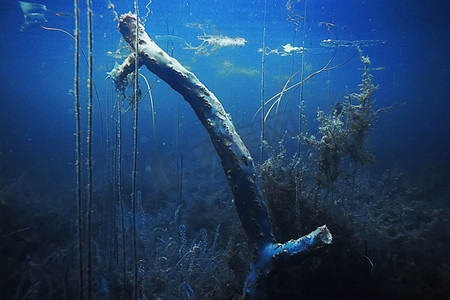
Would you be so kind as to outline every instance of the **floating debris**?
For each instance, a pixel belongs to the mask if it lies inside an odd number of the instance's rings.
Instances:
[[[274,54],[282,56],[287,56],[292,55],[296,53],[302,53],[307,50],[306,48],[299,46],[293,46],[289,43],[285,45],[283,45],[275,49],[271,49],[268,47],[266,47],[266,55]],[[258,52],[262,52],[262,48],[258,48]]]
[[[107,51],[107,56],[117,59],[123,59],[129,56],[130,55],[126,53],[116,52],[118,51],[113,52],[111,51]]]
[[[48,9],[46,5],[41,4],[37,3],[32,3],[28,2],[18,1],[24,16],[24,23],[21,25],[20,30],[22,32],[30,28],[34,27],[38,25],[47,23],[48,22],[46,18],[45,13],[52,13],[59,17],[73,17],[73,15],[69,13],[51,10]]]
[[[386,41],[382,40],[357,40],[353,41],[347,40],[338,40],[326,39],[319,43],[323,47],[328,47],[332,48],[339,47],[356,47],[354,48],[363,47],[368,47],[380,45],[386,43]]]
[[[196,37],[203,42],[200,45],[195,47],[188,44],[184,49],[195,50],[195,55],[200,55],[202,54],[207,56],[215,52],[221,48],[226,47],[243,47],[247,42],[246,38],[239,37],[231,37],[220,35],[202,35]]]
[[[227,60],[225,60],[220,66],[219,70],[219,74],[222,76],[228,76],[234,74],[238,74],[246,76],[255,76],[259,75],[260,71],[256,69],[242,67],[234,65],[234,64]]]
[[[203,35],[197,36],[198,40],[202,41],[199,46],[193,46],[182,38],[178,36],[174,35],[158,35],[154,37],[157,39],[163,39],[171,41],[178,42],[182,44],[183,49],[190,50],[195,50],[195,55],[203,55],[208,56],[215,52],[221,48],[228,47],[243,47],[247,42],[246,38],[238,37],[230,37],[222,35],[209,35],[205,33]]]

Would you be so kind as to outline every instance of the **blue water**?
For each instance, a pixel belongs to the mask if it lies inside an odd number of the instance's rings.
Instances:
[[[262,163],[260,156],[261,115],[257,113],[263,92],[266,100],[280,92],[291,75],[298,71],[291,84],[304,78],[323,67],[333,57],[331,66],[340,66],[318,74],[294,91],[286,92],[276,113],[272,112],[266,124],[266,141],[274,150],[265,149],[263,160],[278,151],[281,139],[289,158],[299,149],[305,157],[314,151],[292,139],[300,133],[317,134],[317,110],[329,111],[349,93],[358,92],[363,66],[355,47],[330,48],[319,45],[324,40],[354,41],[371,40],[375,45],[362,46],[363,54],[370,57],[373,82],[379,87],[373,98],[375,108],[392,107],[379,115],[369,131],[366,145],[376,161],[361,169],[360,176],[375,184],[396,170],[395,182],[404,181],[401,199],[393,196],[400,207],[413,210],[416,222],[411,234],[439,244],[433,259],[414,269],[418,273],[404,280],[384,282],[379,274],[413,272],[406,266],[384,266],[383,255],[373,254],[375,270],[371,273],[386,293],[379,296],[401,299],[443,299],[450,283],[450,258],[438,250],[450,242],[449,214],[450,180],[450,95],[448,91],[450,76],[449,3],[418,1],[296,1],[156,1],[148,5],[150,12],[145,21],[146,31],[161,47],[196,75],[221,101],[257,164]],[[74,41],[65,32],[42,29],[40,25],[74,33],[73,2],[41,1],[47,8],[37,12],[48,21],[24,26],[24,14],[16,0],[0,3],[0,198],[5,216],[0,220],[1,260],[0,299],[53,299],[78,297],[76,241],[74,71]],[[229,268],[235,262],[244,273],[250,261],[250,251],[238,255],[229,238],[239,225],[221,163],[205,130],[187,103],[165,83],[145,69],[140,70],[151,86],[155,112],[155,129],[152,124],[151,107],[144,80],[140,84],[144,96],[139,116],[137,185],[144,198],[140,215],[142,273],[139,294],[141,299],[217,299],[217,294],[229,299],[241,292],[244,277],[217,275],[217,281],[195,280],[213,269]],[[103,1],[93,1],[93,77],[95,84],[93,103],[94,218],[96,251],[95,272],[94,299],[121,299],[123,285],[128,299],[132,296],[132,251],[127,251],[130,283],[122,285],[119,243],[121,239],[117,193],[117,93],[107,73],[124,60],[109,55],[122,47],[121,53],[130,53],[120,35],[114,15],[134,11],[134,1],[113,1],[114,11]],[[130,211],[133,141],[133,113],[126,99],[122,116],[122,181],[126,213]],[[80,87],[83,169],[82,185],[86,187],[87,67],[84,57],[80,56]],[[275,279],[270,294],[276,299],[299,299],[300,295],[316,299],[332,299],[328,294],[298,294],[292,273],[285,272],[290,279],[285,286]],[[200,46],[202,34],[243,38],[247,41],[243,47],[205,48],[203,54],[186,48]],[[188,247],[198,246],[186,260],[178,256],[179,240],[178,227],[181,223],[188,227]],[[87,55],[87,34],[86,3],[80,3],[80,44]],[[55,248],[60,249],[64,268],[50,271],[52,264],[44,262]],[[361,292],[366,281],[355,283],[357,292],[336,292],[344,299],[370,299]],[[263,33],[265,28],[266,51],[278,49],[280,53],[267,55],[264,61],[264,87],[261,80]],[[307,49],[303,52],[281,56],[282,46],[288,44]],[[212,246],[217,224],[222,224],[221,252]],[[222,260],[212,265],[193,257],[199,254],[212,260],[213,249]],[[45,265],[45,280],[34,275],[33,264]],[[393,282],[409,291],[399,295],[391,292]],[[299,127],[299,100],[307,123]],[[206,228],[209,246],[201,243],[201,228]],[[140,17],[147,15],[146,1],[139,2]],[[417,289],[429,298],[417,298],[411,290],[414,285]],[[417,250],[413,265],[428,255]],[[172,220],[173,214],[182,203],[180,220]],[[164,244],[167,248],[167,263],[160,262]],[[27,280],[20,280],[14,270],[31,275]],[[59,220],[53,234],[48,223],[55,218]],[[351,273],[352,266],[342,262],[342,272]],[[127,217],[127,235],[131,233],[131,218]],[[152,230],[165,229],[165,236],[156,234]],[[145,250],[146,234],[153,237]],[[374,246],[374,252],[391,246]],[[33,280],[46,288],[33,287]],[[245,240],[241,232],[236,241]],[[370,257],[360,245],[359,251]],[[232,261],[233,254],[242,258]],[[67,274],[66,284],[60,279]],[[279,293],[280,289],[294,292]]]

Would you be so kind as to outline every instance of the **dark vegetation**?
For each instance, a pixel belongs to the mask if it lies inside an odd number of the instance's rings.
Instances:
[[[318,132],[312,136],[302,132],[297,138],[308,149],[303,156],[288,158],[282,142],[270,158],[261,167],[261,174],[266,200],[269,204],[275,235],[282,241],[306,234],[321,224],[327,224],[333,234],[333,244],[320,252],[309,255],[297,266],[291,266],[272,275],[272,299],[441,299],[450,293],[450,256],[447,250],[450,243],[450,219],[448,178],[439,178],[440,174],[434,174],[432,180],[423,181],[418,178],[415,187],[399,168],[388,169],[379,179],[372,176],[369,165],[376,161],[367,148],[367,135],[378,115],[389,108],[373,109],[373,96],[377,88],[372,82],[372,76],[369,72],[370,59],[361,55],[361,60],[365,66],[359,93],[349,93],[344,103],[337,103],[328,114],[318,109],[317,118],[319,123]],[[435,190],[425,197],[425,190]],[[434,189],[438,183],[442,183],[441,188]]]

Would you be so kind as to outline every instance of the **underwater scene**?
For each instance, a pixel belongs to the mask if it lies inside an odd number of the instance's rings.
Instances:
[[[41,0],[37,2],[6,0],[0,2],[0,299],[450,299],[450,72],[449,3],[444,1],[290,0],[221,1],[215,0],[103,0],[71,1]]]

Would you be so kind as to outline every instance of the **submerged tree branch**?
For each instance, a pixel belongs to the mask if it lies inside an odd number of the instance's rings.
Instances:
[[[275,261],[281,257],[288,257],[327,244],[331,244],[332,237],[326,226],[322,226],[307,236],[281,244],[276,243],[272,234],[268,213],[257,178],[256,171],[252,157],[234,127],[230,115],[226,113],[222,105],[215,95],[204,86],[193,73],[184,68],[178,61],[167,54],[147,35],[143,26],[139,23],[139,43],[138,52],[139,66],[144,65],[152,72],[166,82],[176,91],[181,94],[193,109],[210,136],[213,145],[219,156],[230,187],[234,196],[234,203],[243,227],[249,239],[255,250],[255,258],[244,287],[244,295],[250,299],[265,297],[265,281]],[[126,77],[134,71],[136,55],[131,54],[122,64],[111,71],[109,75],[114,81],[118,90],[124,90],[127,84]],[[125,40],[130,44],[132,48],[136,50],[136,16],[130,12],[121,16],[118,27]]]

